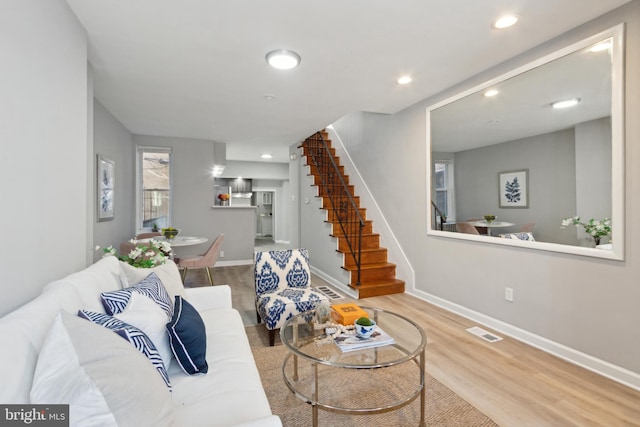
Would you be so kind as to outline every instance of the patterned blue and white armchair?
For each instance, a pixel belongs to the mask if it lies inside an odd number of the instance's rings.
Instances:
[[[255,271],[256,307],[258,322],[264,321],[269,333],[269,342],[273,347],[275,338],[275,332],[283,326],[286,320],[297,314],[313,310],[322,304],[329,308],[330,303],[327,297],[311,289],[310,282],[309,254],[307,249],[294,249],[292,250],[279,250],[259,252],[255,256]]]

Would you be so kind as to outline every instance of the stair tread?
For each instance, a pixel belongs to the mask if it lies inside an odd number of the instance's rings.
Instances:
[[[365,263],[361,264],[361,270],[371,270],[383,268],[395,268],[396,266],[395,264],[391,263],[383,263],[377,262],[375,263]],[[357,269],[355,265],[349,265],[347,266],[342,266],[342,268],[348,271],[357,271]]]

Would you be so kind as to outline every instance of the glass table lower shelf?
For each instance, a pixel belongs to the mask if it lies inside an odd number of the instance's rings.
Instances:
[[[395,344],[344,352],[326,335],[322,325],[317,325],[313,314],[305,313],[293,317],[287,321],[280,331],[282,341],[291,352],[284,359],[282,370],[285,383],[296,396],[312,406],[313,425],[318,426],[318,409],[348,414],[373,414],[396,410],[420,398],[420,415],[419,426],[425,426],[425,358],[426,334],[417,324],[400,315],[379,309],[363,307],[384,331],[394,339]]]

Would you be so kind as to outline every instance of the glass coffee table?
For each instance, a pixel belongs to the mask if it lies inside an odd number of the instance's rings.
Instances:
[[[318,409],[348,414],[374,414],[396,410],[420,398],[420,427],[425,427],[425,350],[427,339],[425,332],[414,322],[399,314],[375,308],[362,307],[381,329],[393,338],[395,342],[389,345],[343,352],[325,332],[325,324],[319,322],[315,312],[303,313],[290,318],[280,330],[281,340],[290,351],[285,357],[282,369],[285,382],[291,391],[299,398],[312,406],[313,427],[318,426]]]

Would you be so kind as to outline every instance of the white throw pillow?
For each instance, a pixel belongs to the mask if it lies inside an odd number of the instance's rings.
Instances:
[[[172,359],[172,354],[166,325],[170,319],[165,311],[152,300],[146,296],[136,292],[133,292],[127,305],[123,312],[113,315],[117,319],[136,327],[144,332],[151,340],[160,354],[160,355],[167,370]]]
[[[40,352],[35,370],[31,394],[31,404],[70,404],[70,426],[124,426],[138,427],[143,425],[164,426],[173,426],[172,395],[149,360],[122,338],[107,329],[62,311],[57,315]]]
[[[126,277],[128,283],[123,283],[123,288],[134,286],[147,277],[150,273],[155,272],[169,294],[171,302],[175,301],[175,296],[179,295],[185,298],[186,294],[179,271],[176,265],[173,261],[169,260],[164,264],[153,268],[136,268],[125,262],[120,262],[120,265]]]

